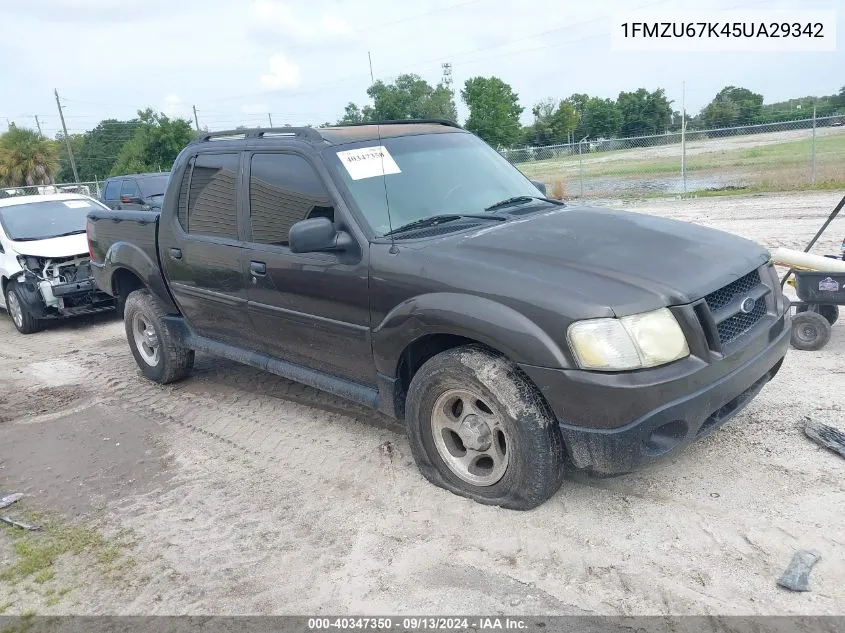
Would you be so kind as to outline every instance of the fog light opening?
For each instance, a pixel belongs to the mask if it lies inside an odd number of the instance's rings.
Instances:
[[[686,437],[688,432],[687,423],[679,419],[665,424],[655,429],[649,436],[644,445],[644,452],[652,456],[661,455],[667,453],[678,446]]]

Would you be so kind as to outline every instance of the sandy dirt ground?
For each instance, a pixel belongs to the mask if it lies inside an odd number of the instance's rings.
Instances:
[[[429,485],[416,470],[402,429],[371,411],[257,370],[202,355],[191,379],[163,388],[142,379],[128,350],[122,323],[109,316],[61,324],[31,337],[18,335],[4,314],[0,317],[0,492],[23,492],[27,497],[1,514],[50,522],[52,532],[25,534],[13,528],[0,529],[0,612],[52,614],[420,614],[844,614],[845,605],[845,460],[805,439],[800,426],[809,418],[842,426],[845,401],[845,327],[836,326],[830,344],[820,352],[790,352],[779,376],[730,424],[658,467],[623,477],[600,479],[572,472],[556,496],[536,510],[522,513],[482,506]],[[836,195],[812,194],[627,203],[629,208],[706,224],[753,238],[768,246],[802,247],[834,206]],[[796,549],[816,548],[823,557],[813,571],[811,593],[789,593],[775,584]],[[75,534],[45,562],[22,565],[51,534]],[[845,234],[844,217],[818,250],[834,253]]]

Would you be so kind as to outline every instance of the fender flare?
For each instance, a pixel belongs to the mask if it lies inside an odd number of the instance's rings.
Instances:
[[[168,291],[162,272],[157,261],[153,261],[144,250],[134,244],[123,241],[118,241],[111,245],[105,256],[103,264],[104,272],[101,289],[108,294],[115,296],[113,285],[114,276],[120,269],[124,269],[138,277],[146,288],[152,293],[166,312],[177,315],[179,311]]]
[[[534,322],[512,308],[484,297],[454,293],[431,293],[414,297],[399,304],[388,313],[372,332],[372,345],[377,370],[380,374],[393,378],[398,377],[398,365],[403,351],[413,342],[424,336],[432,334],[448,334],[460,336],[480,342],[502,353],[516,363],[564,369],[570,365],[565,354],[550,336]]]

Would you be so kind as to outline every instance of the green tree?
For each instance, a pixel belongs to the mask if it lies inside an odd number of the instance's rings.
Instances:
[[[564,101],[558,101],[548,98],[535,105],[532,109],[535,119],[534,123],[526,128],[524,142],[531,145],[541,146],[545,145],[566,143],[569,139],[570,134],[575,128],[578,122],[578,114],[571,103]]]
[[[55,177],[56,182],[62,183],[69,182],[73,182],[74,176],[68,153],[67,144],[61,131],[56,137],[56,141],[59,151],[59,167]],[[85,134],[70,134],[70,142],[74,158],[77,163],[77,169],[79,172],[79,159],[81,155],[84,144]],[[88,178],[83,178],[80,173],[80,178],[83,182]]]
[[[666,98],[664,89],[660,89],[650,92],[643,87],[634,92],[620,92],[616,103],[622,117],[622,124],[620,130],[622,136],[637,136],[659,134],[666,132],[671,125],[673,108],[670,101]]]
[[[612,99],[603,99],[596,97],[590,97],[583,105],[581,113],[581,129],[583,133],[578,139],[588,136],[593,139],[602,138],[613,138],[618,134],[623,122],[623,116],[617,104]]]
[[[360,123],[369,121],[438,118],[457,120],[457,112],[452,93],[442,84],[433,87],[415,74],[404,74],[396,78],[395,82],[387,84],[380,80],[369,87],[367,93],[373,101],[373,105],[360,108],[354,103],[347,104],[344,115],[338,122],[339,124]]]
[[[702,110],[702,117],[706,125],[714,127],[750,124],[761,114],[763,100],[763,96],[741,87],[727,86],[721,90],[707,106]]]
[[[510,147],[519,141],[521,129],[519,118],[523,110],[518,101],[518,96],[510,86],[497,77],[475,77],[465,81],[465,86],[461,93],[462,98],[469,108],[470,113],[465,125],[467,129],[475,133],[494,147]]]
[[[80,179],[84,181],[90,181],[96,179],[102,179],[109,175],[124,145],[129,142],[136,132],[143,124],[140,120],[121,121],[113,119],[107,119],[100,122],[95,128],[85,133],[79,153],[74,147],[74,154]]]
[[[7,132],[0,136],[0,184],[9,187],[41,185],[52,184],[59,167],[59,149],[55,141],[48,139],[36,131],[11,124]]]
[[[195,134],[189,121],[184,119],[171,119],[163,114],[154,112],[151,108],[138,112],[140,125],[135,131],[131,139],[124,144],[111,170],[111,175],[148,171],[169,170],[178,153],[191,141]]]

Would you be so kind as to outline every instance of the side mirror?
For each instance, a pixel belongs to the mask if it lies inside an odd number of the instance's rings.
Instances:
[[[545,183],[538,181],[532,180],[531,182],[537,189],[541,191],[544,196],[545,196],[547,192]]]
[[[289,247],[293,253],[304,253],[324,251],[339,251],[344,250],[352,245],[352,237],[344,231],[336,231],[332,222],[328,218],[322,217],[300,220],[292,226],[289,233]]]

